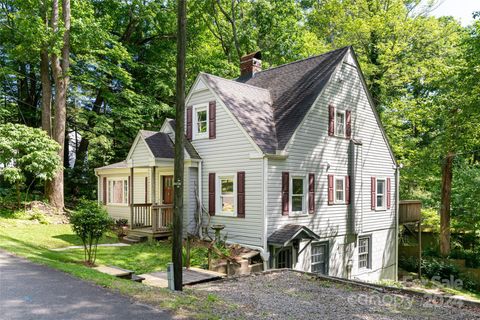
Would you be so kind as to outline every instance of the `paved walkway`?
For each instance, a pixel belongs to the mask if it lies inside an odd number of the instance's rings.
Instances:
[[[0,319],[11,320],[114,320],[151,320],[172,319],[168,313],[160,311],[148,306],[136,303],[126,297],[75,278],[65,273],[40,265],[34,264],[25,260],[0,251]]]
[[[121,247],[130,246],[130,244],[122,243],[113,243],[111,244],[98,244],[98,247]],[[65,251],[73,249],[82,249],[85,247],[81,246],[67,246],[69,247],[55,248],[50,250],[55,251]]]

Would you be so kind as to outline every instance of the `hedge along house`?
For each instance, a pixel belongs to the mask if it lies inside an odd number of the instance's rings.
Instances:
[[[197,204],[206,208],[213,224],[223,224],[227,241],[255,249],[261,252],[266,268],[291,268],[342,277],[366,280],[396,279],[397,259],[397,212],[398,168],[352,48],[346,47],[331,52],[262,71],[260,52],[244,56],[241,62],[241,77],[231,80],[203,73],[199,74],[186,99],[186,126],[185,227],[193,229]],[[165,200],[173,166],[173,120],[166,120],[159,133],[139,133],[125,162],[97,169],[99,180],[99,200],[104,202],[112,216],[129,218],[132,224],[136,224],[137,206],[146,208],[152,218],[157,207],[166,208]],[[165,137],[162,144],[150,143],[146,135]],[[110,202],[120,192],[123,203],[119,206]],[[109,181],[123,181],[119,187]]]

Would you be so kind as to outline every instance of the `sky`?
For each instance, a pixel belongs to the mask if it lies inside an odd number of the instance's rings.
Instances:
[[[452,16],[461,22],[463,26],[470,25],[473,21],[472,13],[475,11],[480,11],[480,0],[439,0],[439,4],[436,5],[436,7],[430,14],[437,17],[444,16]]]

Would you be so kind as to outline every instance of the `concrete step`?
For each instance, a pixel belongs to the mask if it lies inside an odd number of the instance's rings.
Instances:
[[[140,276],[133,274],[131,276],[131,280],[137,282],[141,283],[142,282],[145,280],[145,277]]]

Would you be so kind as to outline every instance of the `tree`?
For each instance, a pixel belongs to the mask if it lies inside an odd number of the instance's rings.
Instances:
[[[76,211],[71,216],[70,221],[73,230],[80,238],[84,247],[84,261],[89,266],[95,266],[98,242],[103,236],[113,225],[113,219],[109,216],[104,207],[95,201],[82,200],[79,204]]]
[[[67,110],[67,95],[70,77],[69,71],[70,65],[70,35],[71,21],[70,0],[62,0],[62,29],[59,28],[59,4],[58,0],[53,0],[52,5],[52,14],[51,25],[53,32],[62,34],[61,46],[60,53],[55,49],[51,55],[51,65],[55,86],[55,97],[54,110],[55,110],[52,135],[53,139],[59,143],[60,147],[58,154],[63,164],[64,160]],[[59,209],[63,210],[64,206],[64,170],[62,166],[55,176],[49,183],[47,187],[47,195],[51,205]]]
[[[175,139],[174,182],[175,180],[174,205],[173,239],[172,254],[174,269],[174,286],[176,291],[182,291],[183,283],[182,243],[183,237],[183,194],[184,188],[183,184],[184,180],[184,135],[185,97],[185,77],[186,39],[186,0],[177,0],[177,58],[176,81],[176,114]]]
[[[21,204],[21,189],[25,187],[25,182],[30,181],[26,191],[26,200],[28,200],[28,192],[33,183],[37,180],[46,181],[53,179],[60,166],[60,160],[58,153],[60,146],[43,131],[39,129],[28,127],[24,125],[8,123],[0,126],[0,173],[5,180],[16,186],[18,206]]]

